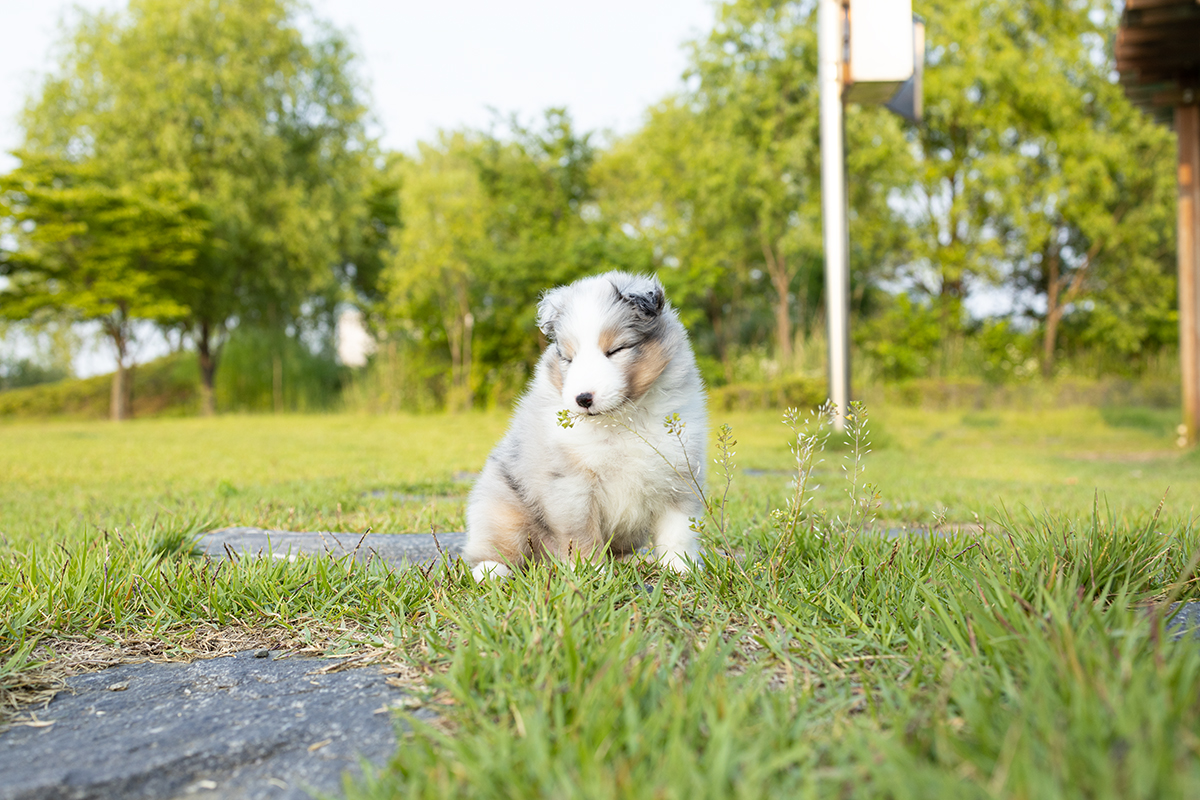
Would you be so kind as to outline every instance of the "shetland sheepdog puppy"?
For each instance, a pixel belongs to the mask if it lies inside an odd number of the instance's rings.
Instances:
[[[690,520],[704,514],[700,490],[703,485],[707,434],[706,396],[686,332],[657,279],[615,271],[581,280],[545,293],[538,307],[538,326],[549,341],[526,392],[517,405],[507,434],[491,453],[468,501],[465,557],[476,579],[506,576],[530,560],[597,561],[608,555],[625,557],[650,544],[659,562],[680,572],[689,570],[699,552]]]

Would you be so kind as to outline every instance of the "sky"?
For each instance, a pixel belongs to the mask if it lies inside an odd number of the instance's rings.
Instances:
[[[455,2],[360,0],[310,0],[317,15],[349,33],[359,55],[384,146],[411,152],[418,141],[432,139],[439,129],[488,126],[494,111],[531,121],[549,107],[566,106],[580,129],[628,132],[637,128],[646,108],[679,88],[687,60],[686,43],[711,29],[715,12],[711,0],[607,0],[603,3],[574,0],[475,0]],[[120,0],[0,0],[6,42],[0,58],[0,173],[18,164],[8,153],[22,143],[17,119],[27,98],[39,86],[39,77],[52,70],[60,20],[70,19],[74,9],[115,10],[125,6]],[[87,375],[110,371],[115,363],[107,348],[101,344],[85,348],[75,363],[76,372]],[[147,332],[138,360],[150,359],[166,349]]]
[[[603,3],[568,0],[520,0],[457,2],[358,0],[314,0],[315,14],[349,33],[358,50],[386,147],[411,151],[419,139],[431,139],[439,129],[486,126],[492,118],[490,108],[529,120],[551,106],[567,106],[582,130],[634,130],[646,108],[680,86],[687,56],[684,43],[710,30],[715,13],[710,0],[607,0]],[[0,171],[16,164],[7,153],[21,143],[17,119],[26,97],[38,87],[38,77],[52,68],[59,21],[75,7],[115,10],[126,4],[117,0],[0,0],[0,17],[7,32],[0,65]]]

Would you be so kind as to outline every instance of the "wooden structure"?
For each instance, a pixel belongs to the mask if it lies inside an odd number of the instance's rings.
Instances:
[[[1114,46],[1120,79],[1130,100],[1165,123],[1173,124],[1178,138],[1178,250],[1180,345],[1184,420],[1187,444],[1195,444],[1200,433],[1200,245],[1200,0],[1127,0]]]

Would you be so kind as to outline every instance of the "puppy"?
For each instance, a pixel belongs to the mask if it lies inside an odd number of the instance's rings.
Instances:
[[[518,404],[506,436],[491,453],[468,501],[465,557],[476,579],[506,575],[528,561],[547,558],[596,561],[608,554],[627,556],[652,542],[656,557],[669,568],[686,572],[699,552],[689,518],[701,518],[707,429],[705,392],[687,336],[658,279],[613,271],[546,292],[538,307],[538,325],[549,341],[525,395]]]

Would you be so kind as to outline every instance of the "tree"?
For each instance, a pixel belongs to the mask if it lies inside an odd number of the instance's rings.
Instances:
[[[776,357],[784,369],[792,368],[795,318],[803,319],[820,304],[822,255],[816,37],[812,4],[771,0],[739,0],[721,5],[713,33],[693,44],[686,91],[652,108],[643,129],[615,147],[607,165],[615,185],[609,197],[625,225],[654,242],[666,281],[691,305],[704,309],[718,358],[724,362],[737,327],[729,317],[762,292],[757,281],[764,276],[769,284]],[[900,234],[886,199],[904,175],[906,156],[898,124],[875,109],[853,110],[846,117],[850,202],[856,224],[852,264],[858,277],[881,269]]]
[[[396,257],[383,276],[388,290],[391,329],[427,358],[449,360],[451,382],[446,403],[453,409],[471,408],[481,390],[493,390],[505,394],[521,385],[540,354],[534,323],[537,300],[543,290],[587,274],[610,269],[647,270],[651,265],[650,253],[602,218],[596,206],[593,173],[594,150],[588,134],[577,132],[565,110],[549,109],[539,125],[525,126],[515,119],[498,121],[490,131],[443,132],[435,143],[420,143],[416,156],[402,165],[400,200],[405,226],[396,238]]]
[[[1052,6],[1037,13],[1015,8],[1008,49],[1016,53],[1002,71],[1005,83],[995,89],[1007,97],[1013,113],[1008,137],[1024,179],[1006,188],[998,227],[1006,232],[1013,287],[1022,293],[1032,292],[1045,309],[1032,305],[1025,312],[1042,321],[1042,375],[1053,375],[1060,327],[1068,313],[1089,318],[1086,335],[1109,351],[1132,356],[1174,327],[1172,273],[1174,253],[1172,232],[1173,142],[1170,135],[1132,107],[1112,78],[1113,68],[1106,44],[1115,33],[1116,15],[1111,6]]]
[[[1157,319],[1170,292],[1163,270],[1169,240],[1170,151],[1168,139],[1132,109],[1112,79],[1107,44],[1115,28],[1114,6],[1104,1],[1076,3],[975,0],[924,0],[915,7],[927,19],[928,65],[925,74],[925,120],[907,130],[918,156],[916,178],[902,206],[914,228],[911,257],[900,271],[902,278],[940,302],[944,329],[959,328],[962,301],[973,288],[1004,287],[1016,298],[1034,296],[1023,310],[1043,322],[1043,373],[1051,374],[1060,326],[1069,310],[1099,303],[1103,294],[1126,309],[1103,323],[1127,351],[1148,329],[1136,333],[1120,317],[1158,327],[1128,307],[1127,290],[1138,290],[1137,305]],[[1099,327],[1103,314],[1094,314],[1090,335],[1105,338]]]
[[[20,153],[22,166],[0,179],[0,209],[12,221],[11,234],[17,244],[15,250],[0,250],[0,274],[9,278],[9,284],[0,294],[0,313],[12,319],[25,319],[45,310],[65,311],[76,320],[98,322],[115,350],[117,365],[112,387],[111,417],[119,421],[129,416],[129,348],[134,320],[169,321],[185,316],[189,311],[173,297],[190,281],[189,272],[206,228],[197,206],[174,175],[146,175],[137,186],[115,182],[92,162],[78,163]]]
[[[98,159],[120,184],[135,184],[145,175],[165,172],[184,177],[186,190],[195,194],[209,224],[186,281],[177,286],[171,298],[188,312],[186,321],[199,356],[205,412],[214,412],[213,381],[226,331],[240,323],[282,328],[311,309],[329,310],[357,260],[371,261],[387,236],[370,235],[374,185],[385,164],[366,128],[366,110],[353,68],[354,55],[341,35],[312,17],[299,0],[133,0],[125,13],[84,15],[66,38],[62,62],[29,106],[24,118],[27,152],[78,163]],[[396,220],[377,219],[386,228]]]
[[[400,325],[416,330],[422,340],[446,343],[451,363],[451,391],[448,404],[453,411],[473,406],[472,355],[476,306],[481,273],[492,249],[487,234],[487,204],[474,159],[483,145],[478,138],[464,133],[442,134],[437,145],[420,144],[418,157],[405,165],[402,181],[401,204],[406,223],[399,236],[396,261],[387,274],[390,310]]]
[[[591,133],[578,131],[565,109],[549,108],[538,124],[526,125],[514,118],[497,122],[483,137],[477,160],[481,185],[488,200],[487,233],[493,252],[484,269],[478,326],[487,336],[480,341],[482,365],[494,372],[515,361],[528,373],[541,353],[534,332],[534,311],[539,295],[549,287],[566,283],[584,275],[614,269],[645,271],[651,267],[650,255],[642,244],[631,240],[602,214],[596,202],[596,150]]]

